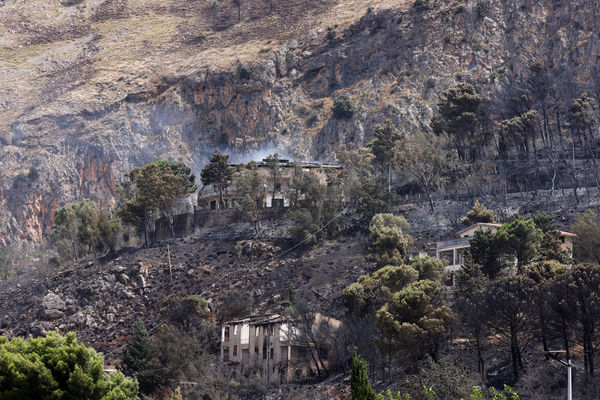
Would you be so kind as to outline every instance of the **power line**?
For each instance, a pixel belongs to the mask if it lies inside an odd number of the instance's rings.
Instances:
[[[258,264],[259,267],[267,264],[291,252],[304,244],[324,230],[336,220],[346,213],[352,204],[348,204],[339,212],[327,222],[314,232],[310,234],[304,239],[290,248],[285,250]],[[251,267],[243,267],[227,273],[205,287],[205,288],[196,294],[201,295],[203,294],[216,284],[228,277],[239,272],[248,271]],[[165,319],[161,321],[148,331],[149,334],[169,320]],[[111,355],[125,347],[126,343],[106,354],[106,356]],[[402,185],[399,182],[398,184],[391,186],[389,190],[394,189]]]

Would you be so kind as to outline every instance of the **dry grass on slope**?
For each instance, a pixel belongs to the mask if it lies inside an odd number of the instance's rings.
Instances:
[[[243,2],[242,23],[237,23],[237,10],[229,0],[221,1],[217,21],[218,31],[213,34],[209,0],[85,0],[74,6],[65,6],[56,0],[8,0],[0,10],[0,74],[2,78],[0,85],[0,132],[27,110],[42,109],[58,112],[64,107],[99,106],[116,101],[129,92],[151,89],[159,76],[177,76],[207,68],[214,70],[228,69],[238,60],[250,62],[287,41],[320,30],[323,39],[327,27],[337,25],[340,31],[364,15],[368,7],[401,7],[410,4],[409,0],[273,0],[273,11],[268,13],[268,0]],[[57,101],[61,105],[47,108],[51,101]]]

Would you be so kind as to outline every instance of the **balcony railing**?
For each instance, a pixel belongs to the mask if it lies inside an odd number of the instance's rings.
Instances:
[[[437,248],[446,247],[450,246],[467,245],[469,242],[470,238],[468,237],[460,237],[462,238],[453,239],[437,242]]]
[[[455,272],[461,270],[463,266],[463,264],[456,264],[454,265],[449,265],[445,266],[445,270],[451,272]]]

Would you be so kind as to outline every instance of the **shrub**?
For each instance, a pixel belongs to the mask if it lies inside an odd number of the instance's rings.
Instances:
[[[426,11],[431,10],[432,7],[431,6],[428,0],[415,0],[414,4],[413,5],[414,8],[420,11]]]
[[[115,220],[111,220],[108,211],[98,208],[95,203],[85,199],[80,202],[67,204],[59,209],[55,215],[55,224],[50,237],[53,246],[58,252],[61,261],[75,261],[84,256],[94,253],[99,254],[114,251],[116,246],[116,240],[121,230],[120,224]]]
[[[429,77],[425,82],[425,89],[427,90],[431,89],[435,87],[435,79],[431,77]]]
[[[494,212],[483,205],[477,200],[473,206],[472,209],[467,212],[466,217],[462,218],[461,221],[465,226],[470,226],[477,223],[498,223],[498,219]]]
[[[336,38],[337,34],[335,27],[328,26],[327,29],[326,38],[330,41],[332,41]]]
[[[344,95],[340,95],[335,98],[333,103],[333,107],[332,109],[334,118],[343,119],[351,119],[356,111],[355,107],[348,96]]]
[[[34,181],[38,179],[39,177],[39,172],[37,168],[33,167],[31,167],[29,171],[27,176],[30,181]]]
[[[245,64],[239,64],[237,69],[238,75],[239,78],[245,80],[250,79],[252,76],[252,70],[250,66]]]

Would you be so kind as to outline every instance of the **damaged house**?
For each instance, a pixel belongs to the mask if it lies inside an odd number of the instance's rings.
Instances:
[[[275,208],[289,207],[289,200],[286,196],[285,189],[293,178],[296,168],[300,168],[303,173],[313,173],[317,178],[321,185],[327,185],[328,179],[328,174],[337,173],[344,168],[335,164],[327,164],[312,162],[295,163],[285,159],[279,159],[279,165],[280,175],[275,183],[266,159],[257,163],[257,169],[265,181],[265,192],[263,201],[260,207]],[[198,207],[202,210],[217,210],[221,207],[219,203],[219,194],[217,189],[212,185],[208,185],[201,188],[198,194]],[[226,209],[234,207],[234,201],[240,197],[233,188],[229,188],[223,195],[223,203],[222,207]],[[243,165],[233,164],[229,166],[233,168],[243,167]],[[272,196],[272,189],[275,185],[275,197]]]
[[[332,368],[341,365],[343,359],[341,345],[335,336],[341,325],[341,321],[318,314],[295,318],[289,318],[277,314],[263,315],[253,315],[245,318],[224,323],[221,334],[221,360],[230,367],[234,378],[244,376],[249,377],[253,375],[259,378],[265,384],[277,384],[306,379],[310,377],[325,374]]]

